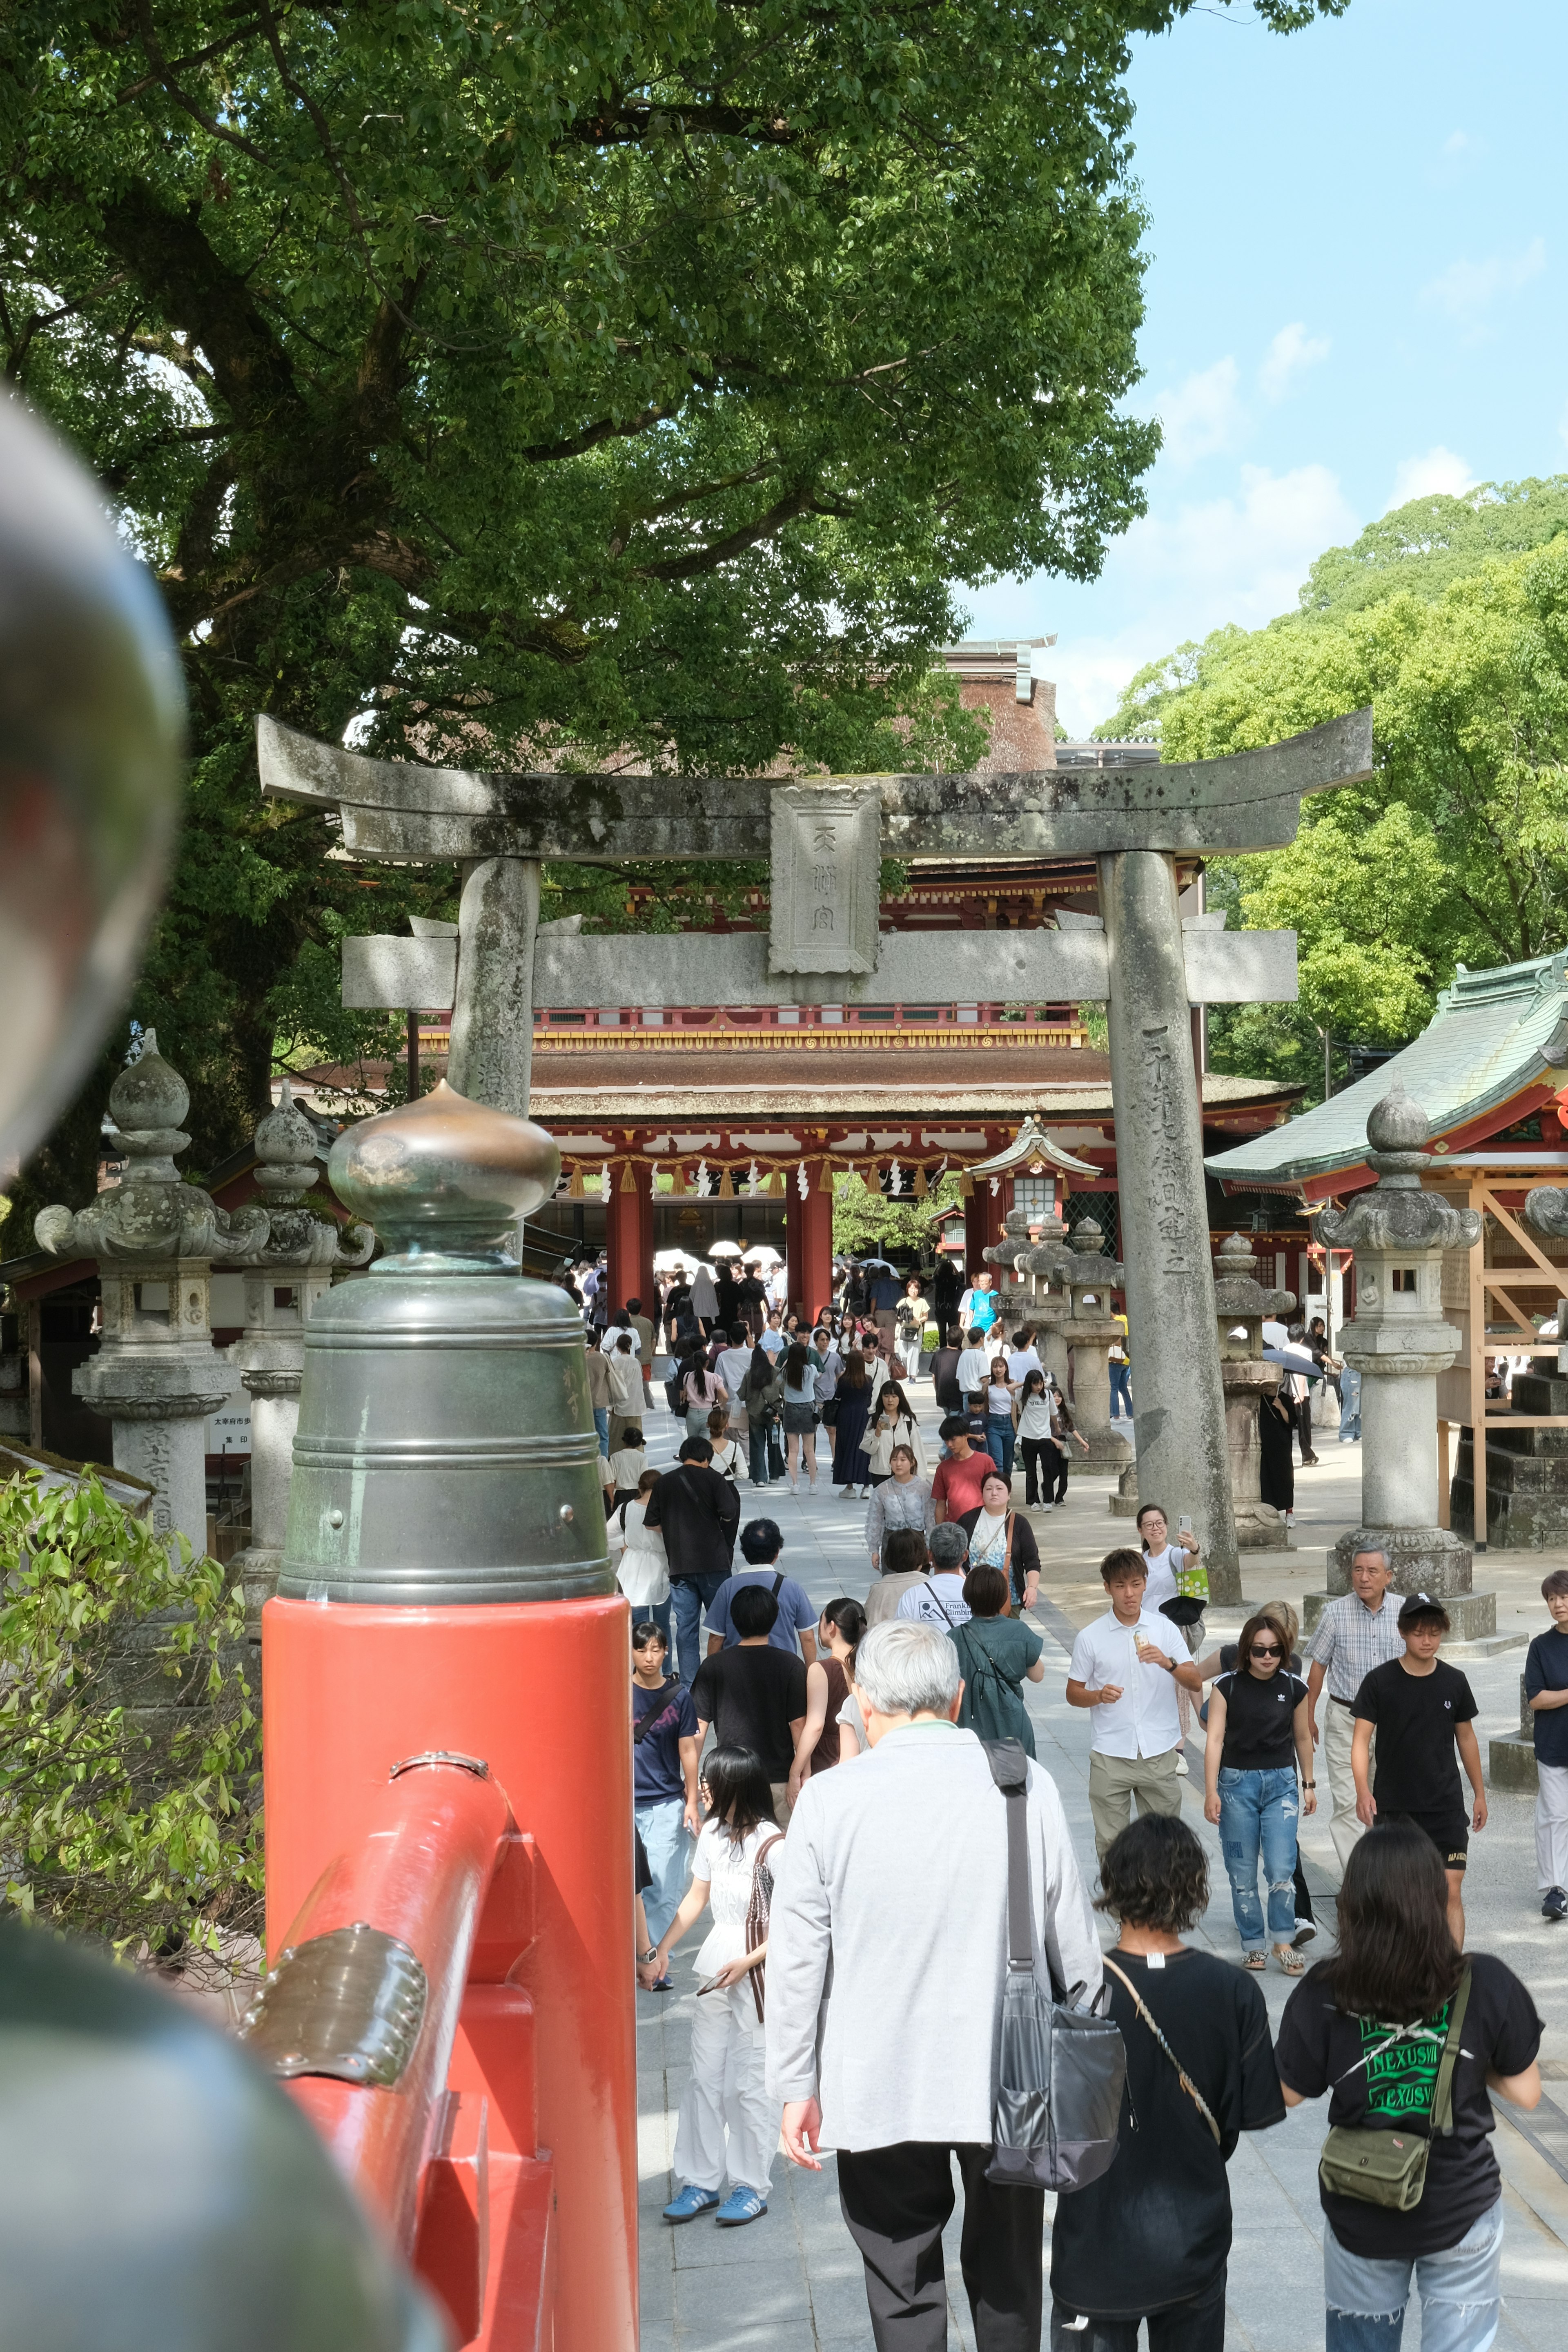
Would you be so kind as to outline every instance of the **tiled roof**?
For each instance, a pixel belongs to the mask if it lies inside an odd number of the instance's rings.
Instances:
[[[1441,993],[1434,1020],[1421,1036],[1372,1073],[1299,1118],[1207,1160],[1209,1171],[1228,1185],[1289,1185],[1365,1167],[1365,1118],[1397,1077],[1426,1113],[1435,1139],[1467,1127],[1555,1075],[1557,1084],[1568,1077],[1568,954],[1561,953],[1476,973],[1460,970],[1452,986]]]

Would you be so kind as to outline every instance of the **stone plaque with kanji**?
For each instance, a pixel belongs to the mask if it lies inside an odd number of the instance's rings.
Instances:
[[[836,780],[830,783],[776,786],[772,793],[770,972],[868,974],[878,967],[881,794],[876,782],[864,785]]]

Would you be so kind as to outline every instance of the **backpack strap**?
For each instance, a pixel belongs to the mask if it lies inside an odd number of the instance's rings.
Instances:
[[[771,1590],[772,1597],[776,1601],[781,1591],[784,1578],[782,1571],[775,1575]]]
[[[1439,2069],[1434,2101],[1432,2126],[1433,2135],[1451,2136],[1453,2128],[1452,2115],[1453,2081],[1459,2052],[1459,2036],[1468,2005],[1472,1980],[1471,1969],[1467,1963],[1453,1999],[1450,2021]]]

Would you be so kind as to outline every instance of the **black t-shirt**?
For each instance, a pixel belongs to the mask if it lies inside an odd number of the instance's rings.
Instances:
[[[1532,1697],[1543,1691],[1558,1691],[1568,1687],[1568,1634],[1555,1626],[1532,1639],[1527,1654],[1524,1680],[1526,1697]],[[1537,1763],[1561,1768],[1568,1765],[1568,1706],[1536,1711],[1531,1717]]]
[[[1473,1719],[1479,1711],[1465,1674],[1438,1658],[1430,1675],[1411,1675],[1399,1658],[1389,1661],[1366,1675],[1353,1702],[1353,1715],[1378,1726],[1373,1795],[1380,1813],[1440,1814],[1464,1805],[1454,1737],[1458,1725]]]
[[[1221,1767],[1247,1770],[1293,1769],[1295,1759],[1293,1720],[1295,1708],[1307,1695],[1306,1684],[1280,1666],[1267,1680],[1238,1671],[1222,1674],[1213,1686],[1226,1700],[1226,1715]]]
[[[1507,2076],[1524,2071],[1538,2054],[1543,2028],[1528,1990],[1501,1960],[1480,1952],[1469,1956],[1472,1981],[1454,2079],[1452,2134],[1433,2140],[1422,2201],[1404,2214],[1320,2189],[1321,2202],[1341,2242],[1352,2253],[1373,2259],[1408,2260],[1454,2246],[1501,2193],[1499,2168],[1489,2139],[1495,2122],[1485,2083],[1489,2069]],[[1332,2084],[1328,2125],[1429,2127],[1448,2006],[1426,2022],[1435,2039],[1397,2042],[1368,2067],[1357,2063],[1392,2031],[1394,2023],[1341,2014],[1333,2006],[1331,1960],[1317,1965],[1291,1993],[1281,2021],[1277,2053],[1280,2074],[1290,2089],[1315,2099]]]
[[[1220,2146],[1118,1979],[1108,1972],[1111,2011],[1126,2043],[1128,2072],[1116,2158],[1102,2178],[1058,2201],[1052,2231],[1051,2287],[1056,2299],[1074,2312],[1128,2317],[1193,2297],[1208,2286],[1227,2257],[1232,2235],[1226,2163],[1242,2132],[1281,2122],[1285,2110],[1274,2063],[1266,2004],[1258,1984],[1232,1965],[1189,1948],[1156,1968],[1144,1959],[1115,1955],[1221,2126]]]
[[[754,1647],[742,1643],[708,1657],[699,1667],[691,1686],[691,1698],[700,1720],[712,1723],[719,1745],[747,1747],[759,1756],[770,1782],[786,1780],[794,1760],[794,1741],[788,1726],[806,1714],[806,1672],[800,1655],[765,1644]]]

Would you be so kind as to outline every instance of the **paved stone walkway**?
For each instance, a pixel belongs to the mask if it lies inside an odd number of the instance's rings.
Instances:
[[[670,2230],[659,2214],[673,2189],[669,2156],[686,2068],[695,1937],[674,1957],[675,1995],[638,1995],[639,2135],[644,2352],[830,2352],[871,2347],[859,2260],[840,2218],[831,2157],[820,2175],[801,2173],[778,2154],[768,2215],[745,2230],[720,2231],[707,2221]],[[1568,1928],[1552,1931],[1537,1916],[1530,1799],[1498,1792],[1489,1830],[1474,1843],[1468,1892],[1471,1945],[1500,1953],[1530,1984],[1548,2028],[1544,2053],[1549,2104],[1519,2126],[1501,2121],[1496,2141],[1505,2179],[1507,2309],[1498,2352],[1562,2352],[1568,2329]],[[1316,2165],[1324,2126],[1321,2103],[1295,2109],[1281,2126],[1244,2138],[1229,2168],[1235,2219],[1226,2344],[1260,2352],[1321,2352],[1323,2328]],[[1128,1538],[1128,1523],[1108,1515],[1109,1479],[1076,1479],[1064,1507],[1037,1518],[1044,1570],[1037,1629],[1047,1637],[1047,1680],[1026,1689],[1042,1764],[1058,1781],[1081,1859],[1092,1861],[1086,1719],[1065,1704],[1067,1650],[1073,1631],[1103,1605],[1095,1568],[1105,1549]],[[860,1533],[865,1507],[835,1501],[826,1489],[816,1498],[743,1491],[743,1515],[766,1511],[784,1528],[787,1567],[820,1602],[844,1592],[863,1596],[871,1580]],[[1321,1442],[1322,1468],[1299,1476],[1298,1552],[1249,1560],[1245,1586],[1256,1600],[1322,1586],[1323,1546],[1359,1517],[1359,1448]],[[1215,1898],[1194,1939],[1223,1957],[1240,1958],[1215,1832],[1202,1820],[1200,1753],[1194,1747],[1184,1813],[1212,1852]],[[1495,1555],[1477,1562],[1477,1582],[1499,1585],[1500,1623],[1538,1630],[1541,1555]],[[1521,1651],[1467,1666],[1483,1710],[1481,1738],[1514,1727]],[[1325,1825],[1309,1823],[1302,1845],[1326,1943],[1338,1868]],[[950,2344],[973,2352],[969,2317],[958,2274],[956,2221],[949,2234]],[[662,1412],[649,1421],[650,1459],[661,1465],[675,1457],[676,1425]],[[1263,1980],[1276,2019],[1290,1987],[1277,1972]],[[1209,1635],[1235,1634],[1241,1612],[1215,1610]],[[915,1392],[923,1427],[935,1427],[924,1383]],[[897,1952],[889,1947],[889,1993],[897,1999]],[[1419,2323],[1412,2311],[1405,2344],[1419,2345]]]

